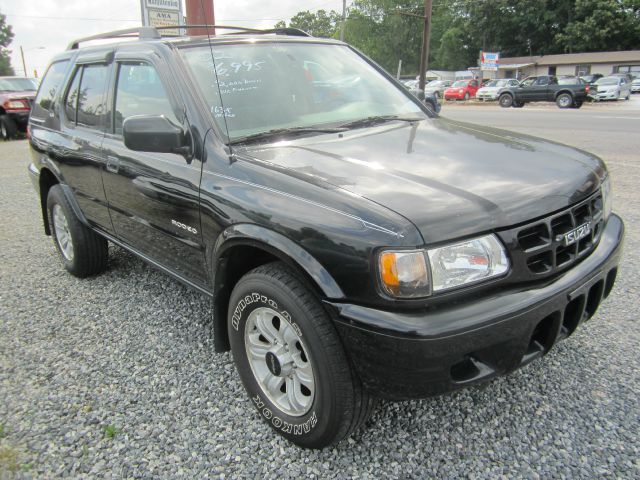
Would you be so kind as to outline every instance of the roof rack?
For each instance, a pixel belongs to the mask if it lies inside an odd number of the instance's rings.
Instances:
[[[146,26],[112,31],[90,36],[84,37],[74,40],[67,46],[67,50],[71,50],[78,49],[80,43],[95,40],[136,37],[142,40],[162,39],[159,30],[194,28],[205,28],[225,30],[237,30],[234,34],[252,33],[261,34],[270,34],[274,33],[278,35],[304,36],[308,37],[311,36],[305,31],[295,28],[256,29],[243,27],[205,24],[188,24],[186,25],[151,27]]]

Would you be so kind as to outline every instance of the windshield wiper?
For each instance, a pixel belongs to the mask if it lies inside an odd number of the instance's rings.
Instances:
[[[347,128],[339,127],[291,127],[289,128],[281,128],[244,136],[236,138],[231,141],[232,144],[242,143],[270,138],[276,136],[292,135],[308,133],[338,133],[347,130]]]
[[[386,115],[382,116],[371,116],[350,122],[341,125],[339,126],[347,129],[370,126],[391,121],[401,121],[410,122],[410,123],[419,121],[424,120],[424,118],[414,117],[404,117],[397,115]]]

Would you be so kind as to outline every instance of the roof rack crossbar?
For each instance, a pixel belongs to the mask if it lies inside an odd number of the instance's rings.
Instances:
[[[205,24],[188,24],[186,25],[151,27],[138,27],[107,32],[100,34],[84,37],[74,40],[68,45],[67,50],[79,49],[79,43],[95,40],[135,37],[145,40],[162,38],[160,34],[160,30],[170,30],[190,28],[201,28],[227,30],[237,30],[234,34],[252,33],[261,34],[270,34],[274,33],[278,35],[305,36],[312,36],[305,31],[295,28],[284,28],[258,29],[234,26]]]

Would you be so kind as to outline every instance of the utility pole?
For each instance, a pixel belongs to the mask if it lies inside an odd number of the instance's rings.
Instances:
[[[28,77],[28,73],[27,73],[25,61],[24,56],[24,52],[22,46],[20,46],[20,51],[22,62],[23,70],[25,78],[26,77]]]
[[[432,0],[425,0],[424,15],[421,15],[399,11],[398,14],[408,16],[416,17],[422,19],[424,23],[423,29],[422,44],[420,62],[419,83],[418,87],[420,91],[424,92],[426,80],[426,72],[428,68],[428,62],[430,38],[430,30],[432,6]]]
[[[185,5],[186,3],[187,24],[211,25],[215,25],[214,6],[214,0],[186,0]],[[193,36],[196,35],[215,35],[215,29],[211,27],[207,28],[187,28],[187,35]]]
[[[346,18],[346,0],[343,0],[342,19],[340,33],[340,41],[344,41],[345,26]]]

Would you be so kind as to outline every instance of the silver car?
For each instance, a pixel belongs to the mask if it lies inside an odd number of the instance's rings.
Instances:
[[[425,86],[425,94],[433,94],[436,98],[440,98],[444,95],[444,90],[451,86],[451,81],[445,80],[434,80],[430,82]]]
[[[640,92],[640,76],[638,76],[632,81],[631,88],[632,93],[636,93]]]
[[[517,87],[520,83],[515,79],[497,79],[489,82],[483,87],[479,89],[476,93],[476,98],[483,101],[490,100],[497,100],[499,95],[499,91],[503,88],[513,87]]]
[[[617,100],[621,98],[628,100],[631,94],[631,84],[625,77],[619,76],[610,76],[599,79],[591,89],[590,96],[597,101],[602,100]]]

